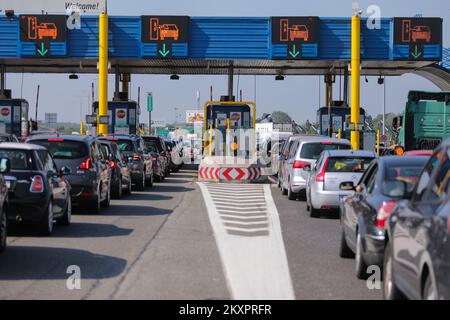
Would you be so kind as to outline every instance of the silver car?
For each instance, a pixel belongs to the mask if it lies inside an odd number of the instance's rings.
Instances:
[[[339,139],[317,136],[294,135],[289,138],[284,145],[282,152],[280,156],[278,175],[278,185],[281,189],[283,194],[288,196],[289,200],[296,200],[306,190],[307,182],[309,171],[305,171],[304,167],[308,166],[312,169],[323,151],[330,150],[347,150],[351,148],[350,141],[343,139]]]
[[[303,169],[311,172],[308,179],[307,188],[307,209],[310,213],[310,217],[319,217],[322,210],[330,210],[339,209],[340,199],[353,193],[353,191],[345,191],[341,190],[341,183],[352,182],[356,185],[369,165],[376,157],[376,153],[371,151],[334,150],[332,151],[324,151],[321,155],[315,166],[308,166]]]

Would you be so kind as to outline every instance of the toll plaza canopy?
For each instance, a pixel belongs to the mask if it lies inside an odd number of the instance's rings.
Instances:
[[[121,73],[146,74],[227,74],[231,63],[238,74],[275,75],[317,75],[346,70],[351,56],[351,18],[295,17],[198,17],[176,16],[110,16],[109,21],[109,59],[112,73],[118,64]],[[63,15],[17,15],[0,17],[0,63],[10,72],[57,73],[97,73],[99,37],[99,19],[95,16],[83,16],[78,30],[68,27],[67,17]],[[362,19],[361,26],[361,54],[363,75],[399,75],[432,66],[443,61],[442,18],[400,18],[382,18],[378,27]],[[444,75],[448,70],[442,68]]]

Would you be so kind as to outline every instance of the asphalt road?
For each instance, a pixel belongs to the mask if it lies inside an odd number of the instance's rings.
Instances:
[[[229,299],[233,298],[227,266],[250,263],[244,255],[240,261],[223,261],[227,257],[219,249],[224,247],[213,229],[200,185],[196,183],[196,171],[188,167],[144,192],[137,192],[120,200],[113,200],[110,207],[98,215],[80,214],[73,215],[73,224],[68,227],[56,226],[53,235],[45,239],[29,235],[30,229],[15,227],[9,238],[7,251],[0,256],[0,299]],[[295,299],[381,299],[381,291],[367,289],[365,281],[357,280],[354,274],[354,261],[338,258],[339,221],[333,218],[312,219],[307,215],[304,202],[289,201],[272,185],[271,190],[273,200],[268,198],[269,204],[274,202],[278,213],[268,213],[269,221],[277,220],[273,227],[280,229],[280,242],[283,252],[279,252],[279,243],[273,251],[275,257],[287,257],[288,267],[283,279],[291,279]],[[70,266],[79,267],[81,274],[80,289],[69,290],[74,282],[67,280],[73,274],[67,271]],[[255,239],[241,238],[242,244],[252,244]],[[247,292],[246,288],[240,288],[241,292]]]

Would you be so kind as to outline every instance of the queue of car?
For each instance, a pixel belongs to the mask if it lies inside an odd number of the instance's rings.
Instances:
[[[76,208],[82,213],[99,214],[102,208],[109,207],[111,198],[119,199],[135,190],[140,191],[153,186],[154,181],[163,181],[170,171],[170,153],[167,152],[169,143],[173,146],[171,141],[166,141],[159,137],[144,137],[133,135],[90,136],[70,135],[46,132],[30,136],[23,144],[9,136],[1,137],[0,148],[0,252],[6,249],[8,225],[13,224],[18,226],[29,225],[40,236],[50,236],[53,230],[55,220],[58,225],[67,226],[71,225],[72,209]],[[158,141],[156,149],[144,141]]]
[[[376,266],[383,272],[383,295],[385,299],[400,299],[398,298],[445,300],[450,299],[450,231],[450,141],[444,142],[434,151],[424,150],[406,152],[403,156],[377,156],[375,152],[367,151],[352,151],[348,141],[329,138],[294,135],[277,146],[277,165],[278,185],[283,195],[287,195],[290,200],[301,198],[306,201],[307,210],[312,218],[319,218],[323,212],[333,211],[339,213],[341,235],[338,254],[345,259],[355,259],[355,276],[361,279],[367,279],[369,267]]]

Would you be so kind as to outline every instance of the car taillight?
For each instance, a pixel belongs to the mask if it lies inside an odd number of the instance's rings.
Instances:
[[[311,164],[308,162],[297,160],[295,162],[294,160],[293,167],[295,169],[302,169],[306,166]]]
[[[450,216],[447,221],[447,226],[448,232],[450,235]]]
[[[44,190],[44,182],[42,177],[38,175],[37,175],[33,177],[32,180],[30,188],[30,192],[35,193],[42,193]]]
[[[387,201],[389,202],[384,202],[379,209],[377,215],[375,224],[377,228],[384,228],[385,226],[386,221],[393,210],[395,206],[395,202],[393,201]]]
[[[110,161],[109,164],[110,168],[114,169],[118,166],[117,165],[115,161]]]
[[[324,182],[325,175],[328,163],[328,159],[327,159],[324,164],[320,173],[316,175],[316,182]]]
[[[134,154],[133,156],[133,160],[141,160],[141,156],[138,154]]]
[[[153,156],[152,159],[152,161],[157,161],[157,157],[155,156]]]
[[[79,169],[86,170],[91,169],[92,167],[92,161],[90,157],[87,158],[80,164]]]
[[[64,139],[62,138],[50,138],[49,137],[48,142],[64,142]]]

